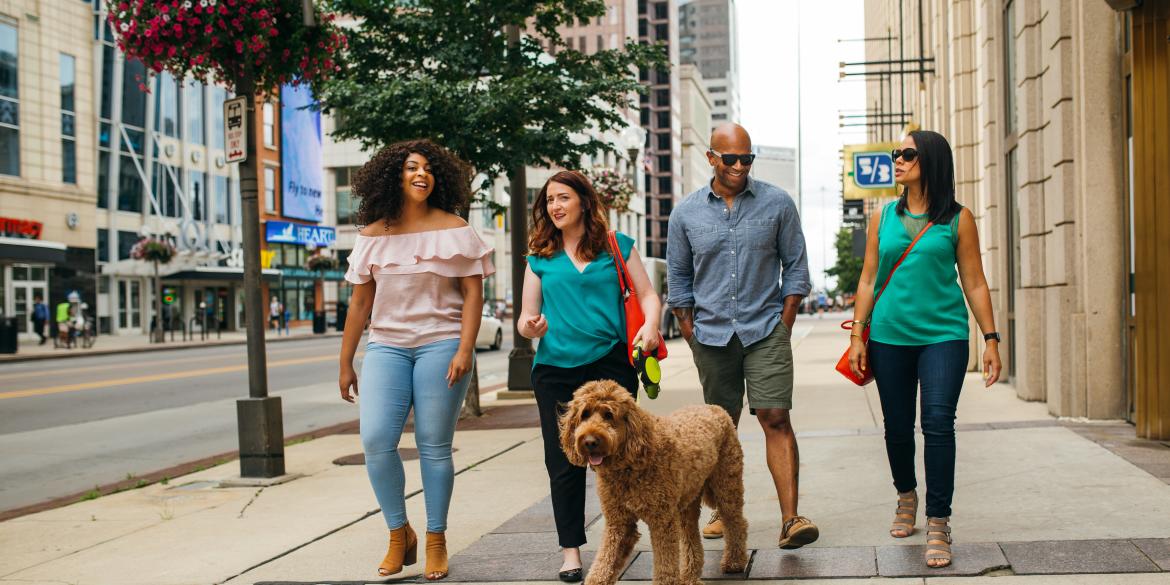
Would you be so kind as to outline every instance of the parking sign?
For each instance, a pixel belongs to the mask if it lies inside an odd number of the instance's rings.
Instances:
[[[226,144],[226,163],[232,163],[245,162],[247,155],[247,127],[246,102],[247,96],[241,96],[224,101],[224,124]]]

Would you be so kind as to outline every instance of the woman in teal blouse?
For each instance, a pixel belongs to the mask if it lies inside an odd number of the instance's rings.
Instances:
[[[927,539],[926,564],[933,569],[951,565],[950,520],[955,468],[955,412],[969,360],[968,303],[987,343],[982,358],[984,382],[989,387],[998,380],[1001,366],[991,300],[982,265],[978,233],[973,214],[956,202],[952,151],[944,137],[932,131],[914,131],[894,151],[895,181],[903,187],[900,198],[874,213],[870,220],[864,265],[856,293],[850,361],[854,373],[860,376],[867,353],[877,385],[884,418],[886,451],[898,496],[896,515],[889,534],[897,539],[913,535],[918,505],[914,462],[916,401],[921,386],[921,424],[925,446]],[[886,282],[899,258],[920,232],[920,238],[881,292],[874,287]],[[872,323],[868,348],[860,335],[866,323]],[[882,295],[875,307],[874,299],[878,292]]]
[[[540,339],[531,376],[540,415],[546,467],[549,474],[554,516],[564,559],[558,578],[566,582],[580,581],[583,575],[579,547],[586,542],[584,519],[586,469],[572,465],[560,448],[558,422],[562,405],[570,401],[575,390],[588,381],[613,379],[636,396],[638,379],[629,359],[616,266],[608,248],[607,211],[587,178],[577,171],[561,171],[548,180],[536,198],[532,212],[533,228],[523,289],[523,304],[518,326],[521,336]],[[657,347],[661,304],[629,235],[616,233],[619,249],[625,259],[647,321],[634,340],[641,341],[648,351]]]

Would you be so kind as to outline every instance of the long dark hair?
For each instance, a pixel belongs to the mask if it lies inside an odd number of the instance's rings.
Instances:
[[[555,183],[569,187],[579,196],[585,231],[576,253],[579,258],[590,261],[598,257],[608,246],[608,231],[607,212],[594,188],[588,178],[578,171],[566,170],[557,173],[548,179],[534,200],[532,212],[533,228],[529,241],[529,254],[539,257],[549,257],[564,248],[563,234],[556,228],[547,210],[548,202],[547,198],[549,185]]]
[[[947,225],[961,209],[955,197],[954,166],[952,150],[947,140],[939,133],[927,130],[917,130],[910,133],[918,153],[918,160],[921,176],[920,180],[928,202],[928,218],[936,225]],[[902,192],[896,207],[898,215],[906,214],[908,186]]]

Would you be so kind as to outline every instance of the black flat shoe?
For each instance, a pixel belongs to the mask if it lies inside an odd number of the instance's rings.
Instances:
[[[582,581],[583,573],[582,568],[569,569],[571,570],[560,571],[558,575],[560,581],[567,583],[574,583]]]

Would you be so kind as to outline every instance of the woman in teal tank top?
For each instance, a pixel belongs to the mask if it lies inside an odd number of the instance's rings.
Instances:
[[[952,564],[950,520],[955,468],[955,411],[966,373],[969,352],[968,303],[987,343],[982,358],[984,384],[989,387],[998,380],[1001,366],[991,300],[982,265],[978,233],[972,213],[956,202],[952,151],[944,137],[932,131],[914,131],[893,152],[896,182],[903,187],[900,198],[874,213],[870,221],[863,269],[857,289],[850,354],[850,366],[859,377],[868,362],[877,385],[884,418],[886,451],[899,501],[890,534],[899,539],[913,535],[918,506],[914,432],[918,392],[921,387],[921,425],[925,446],[927,539],[926,564],[933,569]],[[867,324],[871,327],[869,344],[864,343],[862,332]]]
[[[606,379],[614,380],[636,396],[639,380],[630,362],[623,319],[623,307],[614,259],[608,248],[607,211],[587,178],[577,171],[561,171],[548,180],[535,199],[532,214],[533,226],[523,290],[523,303],[518,325],[519,333],[528,338],[540,338],[531,378],[540,416],[546,467],[550,480],[551,498],[563,561],[558,577],[562,582],[580,582],[583,573],[579,548],[585,541],[585,515],[586,469],[570,464],[560,446],[558,423],[562,405],[571,401],[574,391],[586,382]],[[661,304],[635,248],[633,239],[619,232],[616,237],[647,320],[634,341],[642,340],[646,350],[657,348]]]

